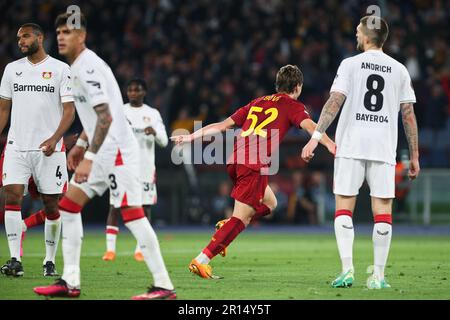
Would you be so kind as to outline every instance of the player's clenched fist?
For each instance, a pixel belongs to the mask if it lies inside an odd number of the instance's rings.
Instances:
[[[316,148],[318,144],[318,141],[315,139],[310,139],[310,141],[306,144],[302,150],[302,156],[301,154],[302,159],[306,162],[309,162],[314,156],[314,151]]]

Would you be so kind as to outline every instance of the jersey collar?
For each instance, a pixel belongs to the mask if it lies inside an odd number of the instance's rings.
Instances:
[[[44,59],[39,62],[35,64],[31,62],[28,58],[29,57],[25,57],[25,58],[28,62],[28,63],[34,67],[39,65],[45,62],[50,57],[48,54]]]

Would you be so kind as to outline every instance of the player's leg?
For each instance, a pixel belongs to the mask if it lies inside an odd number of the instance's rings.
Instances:
[[[60,198],[60,194],[41,194],[41,198],[43,203],[45,216],[44,235],[45,241],[46,255],[43,261],[43,270],[44,276],[57,276],[58,274],[56,270],[55,261],[56,254],[60,237],[61,231],[61,220],[59,211],[58,206],[58,202]]]
[[[340,258],[342,267],[342,270],[338,277],[332,281],[331,285],[336,288],[352,286],[354,279],[353,252],[354,233],[353,220],[352,218],[356,202],[356,197],[364,180],[365,174],[365,163],[361,160],[342,158],[335,158],[334,169],[334,189],[336,204],[336,208],[334,224],[335,235]]]
[[[134,259],[139,262],[141,262],[145,261],[144,257],[140,249],[139,243],[137,243],[136,246],[134,254]],[[145,215],[151,224],[151,206],[149,205],[144,205],[141,207],[143,207]]]
[[[4,219],[5,229],[7,236],[9,250],[11,259],[6,262],[0,269],[2,273],[8,276],[23,276],[24,273],[21,261],[20,250],[22,230],[22,225],[21,206],[24,189],[24,185],[19,184],[4,185],[5,199],[5,214]]]
[[[268,185],[264,193],[264,197],[262,203],[256,208],[256,212],[252,218],[251,222],[255,221],[265,216],[270,215],[277,205],[277,200],[275,195],[272,190]]]
[[[210,242],[199,254],[199,255],[192,260],[189,266],[189,270],[203,278],[208,279],[217,279],[221,277],[213,276],[211,265],[210,267],[209,263],[214,257],[228,247],[231,242],[243,231],[250,222],[256,211],[253,207],[252,207],[235,199],[235,204],[232,217],[220,228],[215,233]]]
[[[385,280],[384,270],[386,265],[389,253],[392,234],[392,201],[395,196],[395,166],[381,162],[370,161],[368,164],[367,179],[370,189],[373,215],[374,219],[374,227],[372,236],[374,251],[374,266],[373,275],[370,276],[367,282],[368,289],[381,289],[391,287]]]
[[[67,186],[68,175],[66,167],[66,156],[65,152],[55,152],[49,156],[45,156],[45,154],[40,152],[36,153],[30,153],[29,158],[30,163],[33,170],[33,178],[36,183],[38,192],[40,193],[44,208],[44,212],[46,216],[44,230],[46,254],[43,262],[44,276],[53,276],[57,275],[55,264],[55,258],[60,237],[61,231],[61,219],[58,206],[58,203]]]
[[[72,181],[67,192],[59,202],[59,210],[62,222],[62,245],[64,268],[62,277],[52,285],[41,287],[36,287],[32,290],[39,295],[49,296],[78,297],[80,294],[80,259],[83,233],[83,229],[81,217],[81,210],[89,201],[96,194],[94,190],[89,187],[87,183],[77,184]],[[102,195],[102,192],[97,193]],[[105,183],[105,190],[107,186]]]
[[[21,207],[23,196],[25,186],[31,174],[31,170],[26,160],[26,153],[17,152],[14,150],[6,149],[4,157],[3,167],[2,182],[4,186],[5,200],[5,213],[4,220],[10,254],[11,258],[6,264],[1,267],[1,272],[7,275],[20,276],[24,275],[20,254],[20,250],[22,230],[22,222]]]
[[[106,245],[107,249],[102,259],[105,261],[111,261],[115,260],[116,254],[116,242],[117,236],[119,232],[118,221],[120,214],[120,209],[116,209],[113,205],[110,205],[110,208],[107,219],[106,234]]]
[[[250,223],[252,223],[257,220],[272,213],[272,211],[276,208],[277,204],[277,200],[275,195],[272,190],[268,185],[264,191],[264,195],[262,203],[258,204],[255,210],[255,214],[252,217]],[[229,219],[229,218],[216,222],[216,230],[222,228]],[[219,253],[221,256],[225,257],[227,253],[227,248],[222,249]]]
[[[133,300],[176,299],[176,294],[164,262],[161,252],[157,236],[145,214],[142,205],[142,198],[141,185],[138,174],[139,170],[138,154],[138,149],[130,149],[128,150],[121,149],[123,164],[115,167],[110,175],[110,191],[113,196],[112,200],[115,207],[120,209],[125,226],[129,229],[137,241],[144,258],[146,264],[153,277],[153,284],[146,293],[132,297]],[[111,178],[112,174],[115,177]]]
[[[108,188],[108,177],[106,171],[109,167],[103,168],[104,159],[109,155],[97,154],[96,161],[93,162],[91,171],[89,175],[88,181],[80,184],[74,181],[74,175],[67,191],[58,204],[62,222],[62,246],[64,266],[62,277],[52,285],[41,287],[35,287],[34,292],[40,295],[49,296],[76,297],[80,296],[80,258],[83,235],[83,230],[81,214],[81,209],[96,195],[102,196]],[[112,159],[108,159],[107,163],[114,163]]]
[[[4,217],[5,211],[4,213],[5,203],[5,198],[3,186],[0,185],[0,224],[4,224]]]
[[[42,209],[32,214],[28,217],[24,219],[25,231],[38,225],[44,224],[46,215],[45,214],[44,209]],[[28,184],[28,191],[32,199],[39,199],[41,196],[34,181],[33,177],[30,177]]]

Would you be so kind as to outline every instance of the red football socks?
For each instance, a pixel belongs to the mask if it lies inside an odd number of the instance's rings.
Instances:
[[[255,214],[254,215],[251,220],[251,223],[255,221],[260,219],[260,218],[270,214],[271,213],[271,209],[264,204],[260,204],[257,209]]]
[[[211,241],[208,245],[203,251],[207,256],[211,259],[219,253],[231,243],[238,235],[240,233],[245,229],[244,223],[239,219],[235,217],[231,217],[228,222],[227,222],[218,230],[216,232],[213,236]]]
[[[24,222],[28,229],[45,223],[45,215],[44,210],[39,210],[39,211],[31,215],[25,219],[24,218]]]

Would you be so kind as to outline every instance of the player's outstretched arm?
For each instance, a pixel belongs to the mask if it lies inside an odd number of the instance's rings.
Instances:
[[[405,132],[409,147],[410,155],[410,166],[409,170],[408,175],[411,180],[416,179],[420,171],[419,159],[418,132],[417,123],[412,103],[402,103],[401,106],[402,120]]]
[[[302,151],[302,158],[306,161],[311,160],[314,155],[314,151],[322,137],[323,134],[333,121],[338,113],[345,100],[346,96],[339,92],[333,91],[335,92],[331,92],[330,98],[328,99],[323,108],[316,128],[309,142],[305,146]]]
[[[8,120],[11,108],[11,100],[7,99],[0,98],[0,133],[2,132],[6,125]]]
[[[193,133],[189,135],[185,135],[171,136],[170,138],[175,144],[179,144],[188,143],[199,138],[223,132],[227,129],[233,127],[235,124],[234,120],[232,120],[230,116],[228,118],[221,122],[211,124],[199,129]]]
[[[328,150],[331,154],[335,155],[336,147],[335,143],[324,133],[321,138],[319,142],[328,149]],[[309,119],[306,119],[301,122],[300,127],[306,131],[312,136],[314,132],[316,129],[317,125],[313,120]],[[304,160],[308,162],[311,159],[306,159]]]
[[[70,127],[73,122],[75,118],[75,106],[73,102],[67,102],[63,104],[63,114],[59,125],[57,129],[53,135],[49,138],[40,144],[39,149],[40,147],[46,156],[50,156],[54,151],[58,142],[63,136]]]

